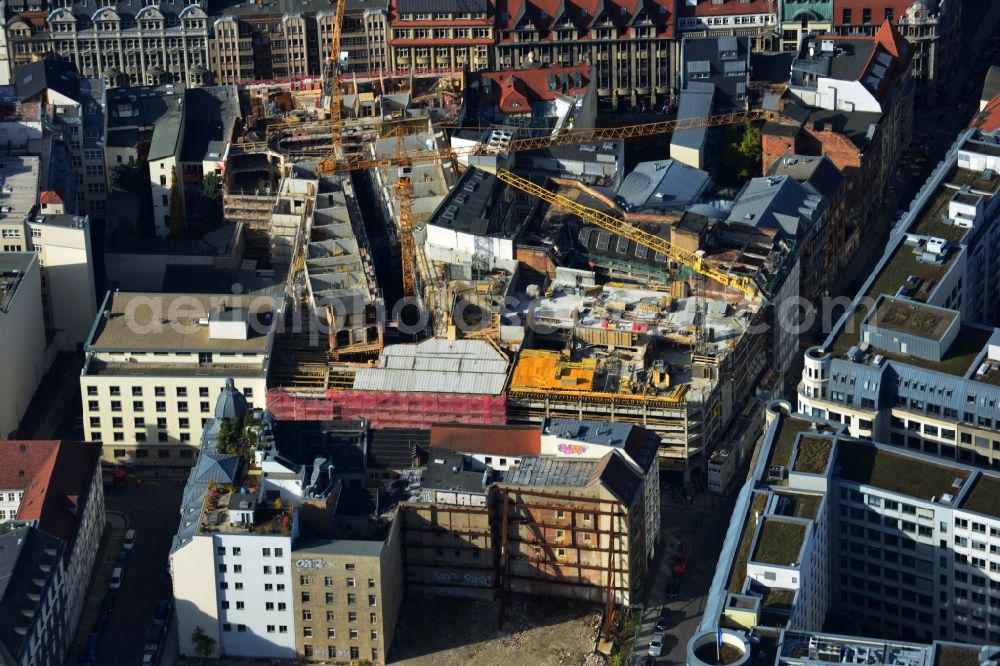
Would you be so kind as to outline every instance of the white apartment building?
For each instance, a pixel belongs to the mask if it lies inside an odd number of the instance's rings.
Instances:
[[[201,453],[187,483],[180,508],[181,520],[169,557],[176,606],[181,655],[196,655],[191,637],[197,627],[215,641],[215,655],[267,658],[294,658],[296,623],[293,595],[291,558],[292,544],[298,533],[298,512],[292,504],[276,504],[265,491],[262,472],[251,473],[238,455],[220,453],[219,437],[222,418],[243,422],[249,408],[246,401],[230,380],[213,404],[215,418],[211,419],[201,438]],[[270,436],[262,430],[262,437]]]
[[[86,339],[96,311],[96,297],[89,217],[64,214],[65,207],[60,194],[50,190],[39,192],[41,158],[32,155],[0,159],[0,176],[4,180],[0,194],[0,234],[4,251],[37,252],[40,270],[45,328],[55,334],[55,348],[61,351],[78,349]]]
[[[39,266],[36,253],[0,252],[0,366],[3,370],[3,398],[0,402],[0,436],[6,437],[18,429],[21,420],[42,378],[51,364],[51,356],[47,353]]]
[[[89,444],[31,440],[0,441],[0,458],[6,462],[0,473],[0,523],[13,520],[18,524],[29,524],[60,541],[60,569],[67,581],[60,593],[59,633],[47,636],[55,652],[64,656],[68,652],[82,614],[89,579],[96,559],[105,525],[104,497],[99,464],[99,447]]]
[[[857,621],[858,633],[892,641],[951,641],[999,644],[1000,635],[1000,475],[847,436],[843,425],[791,413],[787,403],[771,403],[768,408],[768,424],[755,466],[738,499],[700,629],[705,632],[717,625],[753,631],[758,637],[781,631],[818,632],[832,614]],[[797,563],[781,566],[786,559]],[[775,596],[776,587],[786,592]]]
[[[4,656],[4,663],[13,666],[61,666],[67,658],[67,641],[72,639],[72,631],[67,628],[66,594],[68,583],[66,572],[61,563],[65,545],[63,541],[27,523],[10,523],[0,526],[0,616],[3,620],[5,629],[0,636],[0,651]]]
[[[264,399],[275,322],[282,316],[281,304],[270,296],[215,296],[174,294],[109,292],[102,304],[85,347],[86,357],[80,380],[86,441],[103,441],[105,460],[156,466],[192,466],[204,426],[212,416],[215,400],[230,377],[251,405]]]
[[[895,228],[885,254],[822,345],[807,350],[798,395],[798,411],[845,424],[849,434],[980,466],[1000,466],[1000,331],[991,325],[1000,321],[1000,287],[995,278],[1000,252],[1000,163],[994,137],[971,128],[962,133]]]

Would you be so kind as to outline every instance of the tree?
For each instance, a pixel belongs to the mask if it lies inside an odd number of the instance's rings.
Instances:
[[[221,212],[221,197],[222,193],[221,178],[217,173],[211,171],[203,176],[202,185],[202,192],[204,199],[203,214],[205,225],[212,225],[222,217]]]
[[[215,648],[216,640],[206,634],[200,626],[196,626],[191,635],[191,640],[196,654],[202,658],[208,658],[213,655]]]
[[[171,174],[170,205],[169,220],[169,224],[171,235],[175,236],[179,236],[183,234],[186,226],[184,209],[180,191],[180,185],[177,178],[177,169],[173,166]]]
[[[112,188],[141,195],[144,191],[144,186],[148,186],[148,182],[144,179],[142,171],[137,163],[133,161],[115,166],[111,175]]]
[[[737,176],[742,180],[746,180],[762,174],[762,136],[759,128],[748,123],[744,127],[743,135],[736,150],[744,159]]]

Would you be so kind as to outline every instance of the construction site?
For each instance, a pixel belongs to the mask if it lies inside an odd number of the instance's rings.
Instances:
[[[267,403],[278,418],[315,419],[369,418],[375,427],[428,427],[435,422],[536,424],[548,417],[596,418],[645,425],[660,436],[660,465],[690,481],[704,472],[706,459],[773,358],[785,352],[772,336],[752,333],[794,269],[795,253],[772,229],[729,223],[710,206],[669,213],[624,211],[614,200],[627,139],[758,121],[765,112],[751,110],[721,115],[594,129],[593,114],[588,74],[582,70],[516,76],[519,91],[536,78],[552,98],[532,113],[546,121],[534,126],[526,113],[505,113],[492,88],[511,83],[501,75],[479,74],[469,80],[462,71],[425,72],[398,78],[348,75],[332,60],[322,80],[246,85],[239,92],[247,112],[224,172],[224,215],[246,227],[246,257],[261,267],[289,267],[285,290],[293,315],[276,340]],[[471,118],[512,126],[460,126]]]

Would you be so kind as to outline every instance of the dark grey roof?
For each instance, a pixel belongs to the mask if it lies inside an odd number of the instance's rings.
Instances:
[[[790,52],[776,53],[767,53],[751,52],[750,63],[752,75],[751,79],[756,82],[775,83],[787,83],[790,77],[791,69],[795,54]]]
[[[246,400],[242,393],[236,389],[232,378],[227,378],[225,386],[218,396],[216,402],[214,415],[216,419],[235,419],[242,423],[248,411],[248,405]],[[230,309],[225,312],[231,312]]]
[[[449,491],[457,491],[484,494],[490,479],[489,470],[485,465],[463,454],[431,447],[424,477],[422,481],[422,487],[427,489]]]
[[[727,36],[695,39],[684,38],[682,44],[681,86],[682,92],[691,82],[710,83],[715,86],[712,108],[718,114],[746,108],[745,96],[746,84],[749,80],[750,47],[748,38]],[[701,74],[696,79],[691,76],[696,73]],[[738,99],[741,93],[745,99]]]
[[[188,89],[185,93],[185,115],[183,146],[181,152],[181,162],[222,161],[226,143],[230,140],[234,124],[240,116],[240,109],[236,86],[213,86],[209,87]]]
[[[783,115],[807,125],[811,123],[817,127],[824,126],[829,129],[845,136],[861,150],[866,149],[874,133],[874,127],[880,120],[881,114],[873,112],[850,112],[808,108],[795,104],[788,104],[783,111]]]
[[[342,488],[337,500],[335,515],[340,516],[372,516],[378,513],[378,489],[347,487]]]
[[[488,11],[488,0],[396,0],[396,11],[401,14],[418,13],[484,13]]]
[[[575,235],[574,240],[579,250],[586,256],[595,258],[604,257],[637,265],[665,267],[669,264],[665,255],[653,252],[646,247],[624,237],[590,225],[583,225]],[[669,225],[637,223],[639,227],[650,233],[657,235],[669,241],[670,237]]]
[[[788,176],[765,176],[750,180],[737,197],[727,221],[732,224],[778,229],[788,238],[795,239],[803,236],[820,217],[828,204],[826,199]]]
[[[36,614],[40,605],[39,595],[49,595],[48,585],[56,570],[65,545],[63,541],[25,523],[9,522],[0,526],[0,634],[1,654],[5,653],[14,659],[13,663],[27,663],[20,658],[26,638],[37,618]],[[40,586],[37,581],[45,581]]]
[[[135,128],[110,128],[108,134],[107,143],[108,147],[115,148],[127,148],[137,146],[139,139],[139,131]]]
[[[832,50],[823,50],[823,44],[831,41],[827,35],[803,40],[801,50],[792,63],[791,82],[797,85],[805,85],[804,74],[811,74],[846,81],[859,81],[862,74],[875,47],[875,40],[860,40],[856,39],[844,40],[833,38]],[[813,55],[809,54],[809,47],[813,47]],[[815,86],[815,79],[811,85]]]
[[[617,191],[616,201],[620,199],[631,206],[660,210],[681,209],[699,200],[712,181],[708,173],[674,160],[659,160],[654,162],[644,162],[639,164],[623,180]]]
[[[44,90],[50,89],[74,100],[80,101],[81,95],[78,75],[74,65],[67,62],[51,60],[42,60],[15,67],[11,75],[15,86],[15,92],[18,98],[23,100],[33,98]]]
[[[592,478],[603,483],[608,490],[619,500],[627,506],[631,506],[636,497],[637,493],[642,486],[643,476],[632,466],[626,460],[618,450],[606,455],[601,461]]]
[[[379,540],[351,539],[304,539],[298,541],[293,551],[292,559],[294,560],[313,555],[328,555],[335,556],[376,557],[380,555],[383,549],[384,542]]]
[[[677,117],[678,119],[699,118],[706,118],[710,116],[714,107],[713,99],[715,92],[715,87],[712,83],[696,82],[689,82],[680,93]],[[701,149],[705,142],[707,131],[705,127],[695,127],[674,132],[671,138],[671,144],[692,149]]]
[[[367,464],[368,470],[403,470],[411,467],[412,461],[412,453],[423,454],[428,450],[430,439],[430,431],[419,429],[380,429],[371,431]]]
[[[577,460],[544,456],[532,456],[522,458],[519,467],[506,471],[503,475],[503,483],[514,485],[578,487],[585,487],[593,481],[593,475],[600,463],[594,460]]]
[[[434,225],[473,235],[512,238],[517,232],[517,221],[507,216],[508,207],[501,204],[501,196],[507,186],[493,175],[479,169],[467,169],[456,185],[439,205],[427,223]]]
[[[787,153],[777,160],[769,167],[768,175],[787,175],[802,183],[812,187],[814,191],[832,201],[844,185],[844,175],[827,156],[809,156]]]
[[[203,484],[213,481],[220,484],[234,482],[240,458],[236,455],[205,452],[200,455],[196,464],[192,470],[189,477],[192,481]]]

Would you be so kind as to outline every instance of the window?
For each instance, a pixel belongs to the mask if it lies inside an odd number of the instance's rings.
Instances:
[[[356,623],[357,621],[357,613],[355,612],[348,612],[348,622],[351,623]]]
[[[266,632],[269,633],[274,633],[276,628],[275,625],[267,625],[266,628]]]
[[[300,585],[311,585],[311,577],[307,576],[300,576]]]
[[[166,402],[162,401],[156,401],[155,405],[155,409],[157,413],[162,413],[166,412]]]
[[[236,573],[242,573],[242,565],[239,564],[235,564],[233,568],[235,574]]]
[[[267,592],[273,591],[273,584],[269,583],[265,583],[264,586],[264,591]]]
[[[287,633],[288,629],[286,625],[280,625],[279,628],[279,633]]]
[[[143,417],[136,417],[134,420],[134,427],[137,428],[144,428],[145,426],[145,422]]]
[[[308,626],[304,626],[303,629],[303,636],[309,638],[307,637],[312,637],[312,628]]]
[[[232,550],[232,554],[235,556],[240,556],[241,554],[241,548],[239,547],[233,547]]]
[[[154,387],[154,395],[157,397],[164,397],[165,395],[165,388],[163,387]]]
[[[275,548],[274,551],[275,557],[282,557],[283,555],[283,549],[281,548]]]
[[[350,571],[356,570],[355,569],[355,564],[353,563],[346,563],[345,566],[345,570]]]
[[[119,412],[122,411],[121,402],[122,401],[111,401],[111,411],[115,412]]]
[[[350,636],[349,636],[351,640],[358,640],[359,635],[359,631],[356,629],[350,629],[349,632],[350,632]]]
[[[245,603],[242,601],[236,601],[236,609],[239,610],[243,610],[245,607]]]
[[[348,588],[352,588],[356,587],[356,582],[355,578],[347,578],[346,581],[346,585]]]
[[[375,586],[375,580],[370,578],[368,580],[368,588],[374,588]]]
[[[312,619],[311,610],[305,609],[303,610],[302,611],[302,619],[307,621]]]
[[[326,611],[326,618],[327,622],[334,622],[335,618],[335,614],[334,611]]]
[[[246,626],[242,624],[238,624],[237,627],[238,632],[246,632]]]
[[[333,587],[334,583],[334,581],[333,577],[329,576],[328,576],[324,578],[324,586],[327,587]]]
[[[375,612],[369,614],[370,624],[377,624],[377,613],[373,613]]]
[[[177,404],[178,411],[184,413],[188,412],[188,403],[185,401],[179,401]]]
[[[263,548],[262,551],[262,556],[265,557],[269,557],[271,554],[271,549],[269,548]],[[302,584],[306,584],[308,583],[304,583]]]
[[[328,604],[333,604],[334,602],[334,594],[330,592],[326,592],[328,593],[325,593],[325,603]]]
[[[330,639],[335,639],[336,635],[336,630],[332,627],[328,627],[327,630],[327,638]]]
[[[301,593],[301,599],[302,603],[309,603],[311,600],[310,592],[304,591],[302,592]]]
[[[284,571],[284,567],[282,566],[276,566],[275,569],[275,573],[278,575],[283,575]]]
[[[222,628],[223,632],[231,632],[232,629],[231,624],[225,623],[224,623]]]
[[[133,397],[141,397],[142,395],[142,387],[138,386],[133,386],[131,389],[131,393]]]
[[[377,630],[372,629],[370,632],[370,638],[373,642],[378,640],[378,634]]]
[[[842,24],[851,24],[852,20],[852,12],[850,8],[844,8],[842,16]]]
[[[356,595],[354,594],[349,593],[347,596],[347,601],[348,605],[355,605],[356,603]]]
[[[263,572],[266,576],[272,573],[271,567],[267,565],[263,566]]]
[[[199,397],[209,397],[209,389],[206,387],[200,387],[199,390]]]

